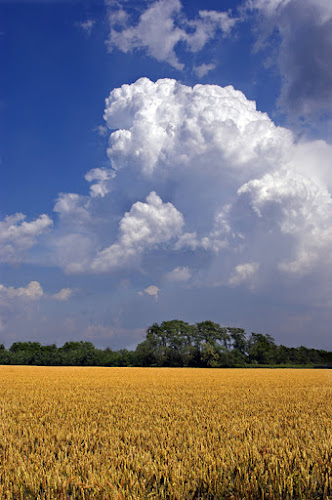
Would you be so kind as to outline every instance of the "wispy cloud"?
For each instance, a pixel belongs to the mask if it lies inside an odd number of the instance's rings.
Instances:
[[[281,109],[293,118],[299,118],[311,121],[315,117],[332,113],[332,67],[331,63],[332,43],[332,3],[328,1],[308,0],[247,0],[246,5],[258,18],[257,29],[258,39],[257,48],[263,47],[268,43],[274,44],[274,48],[277,49],[277,56],[272,60],[280,69],[282,87],[279,102]],[[276,42],[276,36],[270,36],[278,32],[280,42]]]
[[[190,279],[192,274],[188,266],[179,266],[168,272],[165,276],[166,280],[172,282],[186,282]]]
[[[107,135],[107,128],[103,125],[98,125],[94,130],[96,131],[99,136],[104,137]]]
[[[89,19],[86,20],[80,23],[80,26],[82,30],[86,33],[86,35],[90,36],[95,25],[95,20]]]
[[[66,302],[72,295],[74,291],[69,288],[65,288],[54,294],[49,294],[45,292],[41,284],[37,281],[30,281],[27,285],[23,285],[18,287],[8,286],[0,284],[0,331],[2,334],[6,333],[6,338],[12,338],[12,341],[20,340],[27,335],[31,334],[30,327],[37,324],[42,325],[43,321],[40,312],[41,304],[46,301],[56,301]]]
[[[73,294],[73,290],[69,288],[62,288],[60,291],[52,295],[51,298],[58,301],[63,302],[68,300]]]
[[[194,66],[193,70],[196,75],[201,78],[211,71],[216,68],[216,64],[211,63],[207,64],[203,63],[203,64],[196,66]]]

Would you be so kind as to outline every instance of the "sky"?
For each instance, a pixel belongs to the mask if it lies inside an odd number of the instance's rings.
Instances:
[[[135,348],[151,324],[176,318],[192,323],[209,319],[225,326],[241,326],[249,332],[271,333],[278,344],[332,349],[332,2],[328,0],[37,0],[0,0],[0,303],[0,342],[9,347],[13,342],[29,340],[60,345],[69,340],[91,341],[98,347]]]

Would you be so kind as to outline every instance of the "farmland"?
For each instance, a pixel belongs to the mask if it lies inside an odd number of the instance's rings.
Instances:
[[[1,414],[0,457],[0,499],[16,499],[179,499],[326,499],[332,495],[332,374],[330,370],[313,370],[149,368],[121,368],[2,366],[0,370],[0,410]]]

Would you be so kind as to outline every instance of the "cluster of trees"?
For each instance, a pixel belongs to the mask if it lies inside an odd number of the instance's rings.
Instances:
[[[222,327],[217,323],[210,321],[199,322],[193,325],[179,320],[173,320],[154,324],[148,328],[145,340],[139,344],[134,351],[123,349],[116,351],[108,348],[104,350],[98,349],[90,342],[67,342],[59,349],[55,344],[43,346],[38,342],[15,342],[7,351],[4,346],[0,344],[0,364],[26,365],[65,366],[141,366],[180,367],[184,366],[195,367],[235,367],[265,365],[312,365],[321,366],[332,365],[332,352],[307,348],[302,346],[297,348],[290,348],[282,345],[278,346],[269,334],[253,333],[248,337],[243,328]]]
[[[162,322],[159,326],[156,322],[147,331],[146,339],[138,345],[135,351],[141,366],[182,366],[205,367],[228,367],[254,365],[279,365],[283,364],[302,365],[323,365],[332,364],[332,352],[304,348],[306,347],[289,348],[282,345],[277,346],[272,336],[268,334],[252,333],[248,338],[243,328],[223,327],[211,321],[200,322],[193,325],[177,320]]]

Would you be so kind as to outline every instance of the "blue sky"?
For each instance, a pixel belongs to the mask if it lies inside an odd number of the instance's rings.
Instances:
[[[177,318],[192,322],[210,319],[229,326],[243,326],[248,330],[272,334],[279,343],[331,349],[332,291],[331,253],[332,241],[332,63],[332,5],[329,0],[165,1],[103,1],[0,0],[0,41],[1,45],[0,148],[0,342],[8,345],[21,339],[60,344],[76,339],[93,341],[96,346],[133,347],[143,339],[146,328],[155,321]]]

